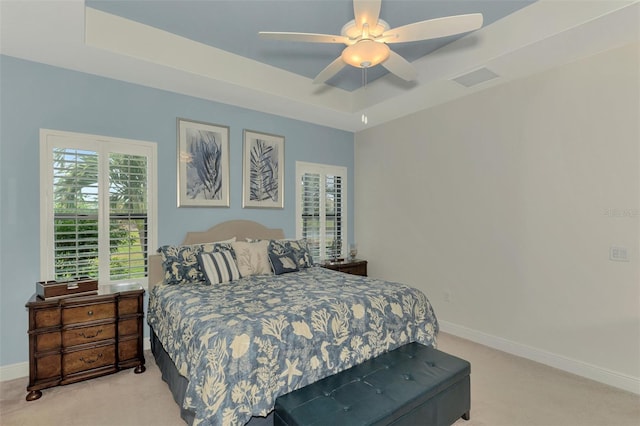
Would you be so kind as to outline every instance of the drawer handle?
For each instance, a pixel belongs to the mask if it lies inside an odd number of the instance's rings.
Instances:
[[[86,359],[83,357],[80,358],[80,361],[85,363],[88,364],[92,364],[96,362],[101,358],[104,356],[102,355],[104,354],[100,353],[93,359]]]
[[[87,313],[88,316],[92,316],[94,312],[91,310],[90,309]]]
[[[96,337],[102,333],[103,331],[103,329],[98,329],[95,334],[92,335],[88,335],[83,332],[76,333],[80,336],[86,339],[91,339]]]

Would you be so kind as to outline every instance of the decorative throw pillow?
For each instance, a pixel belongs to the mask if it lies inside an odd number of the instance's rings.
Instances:
[[[279,255],[272,252],[269,253],[269,258],[274,274],[278,275],[286,273],[300,271],[296,263],[293,253],[290,251]]]
[[[199,256],[199,262],[205,278],[208,284],[212,285],[236,280],[240,278],[240,274],[237,267],[236,262],[231,251],[221,251],[223,252],[207,253],[201,253]]]
[[[313,260],[310,252],[308,248],[307,239],[301,239],[299,240],[270,240],[268,251],[277,255],[279,255],[287,252],[291,252],[298,268],[307,268],[313,266]]]
[[[202,253],[213,253],[223,251],[232,251],[230,243],[216,242],[190,245],[176,246],[166,245],[159,248],[158,251],[162,256],[162,262],[164,270],[164,281],[168,284],[180,284],[201,282],[205,279],[198,261],[198,256]]]
[[[264,275],[273,274],[267,252],[267,248],[269,244],[268,239],[255,242],[233,242],[231,245],[235,254],[237,264],[241,277],[245,277],[253,275]]]

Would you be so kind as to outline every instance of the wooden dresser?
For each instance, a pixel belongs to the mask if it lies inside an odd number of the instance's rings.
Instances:
[[[144,289],[138,285],[119,285],[101,286],[97,295],[70,297],[45,301],[35,295],[25,304],[29,311],[29,358],[30,368],[27,401],[34,401],[42,396],[42,389],[76,382],[116,372],[122,369],[135,367],[134,373],[141,373],[145,371],[145,361],[143,351],[143,324],[144,312],[143,301]]]
[[[361,260],[355,259],[353,260],[347,260],[339,262],[329,262],[321,265],[322,267],[350,274],[363,276],[367,276],[367,260]]]

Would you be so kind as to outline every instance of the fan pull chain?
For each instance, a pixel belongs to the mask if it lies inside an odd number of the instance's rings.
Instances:
[[[367,82],[367,67],[362,67],[362,86],[366,88]],[[361,117],[361,119],[362,123],[366,125],[368,122],[368,118],[366,114],[364,112]]]

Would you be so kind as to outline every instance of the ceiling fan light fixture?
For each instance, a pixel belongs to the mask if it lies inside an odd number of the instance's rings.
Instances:
[[[364,39],[344,49],[341,56],[344,62],[358,68],[369,68],[384,62],[390,55],[390,49],[386,44]]]
[[[354,41],[354,42],[362,37],[362,32],[357,26],[355,20],[351,20],[342,27],[340,34],[349,38]],[[368,31],[371,37],[376,38],[381,36],[384,32],[389,30],[390,28],[388,23],[382,19],[378,19],[377,25],[373,28],[369,27]]]
[[[382,0],[353,0],[354,19],[343,26],[340,35],[288,32],[259,32],[260,36],[273,39],[317,43],[345,44],[342,54],[322,70],[313,80],[313,84],[326,82],[335,76],[347,65],[362,69],[363,82],[366,86],[367,69],[380,64],[391,73],[406,81],[414,81],[417,77],[417,71],[411,63],[389,48],[386,44],[414,42],[455,35],[476,30],[482,26],[483,16],[479,13],[449,16],[416,22],[390,29],[388,23],[379,18]]]

